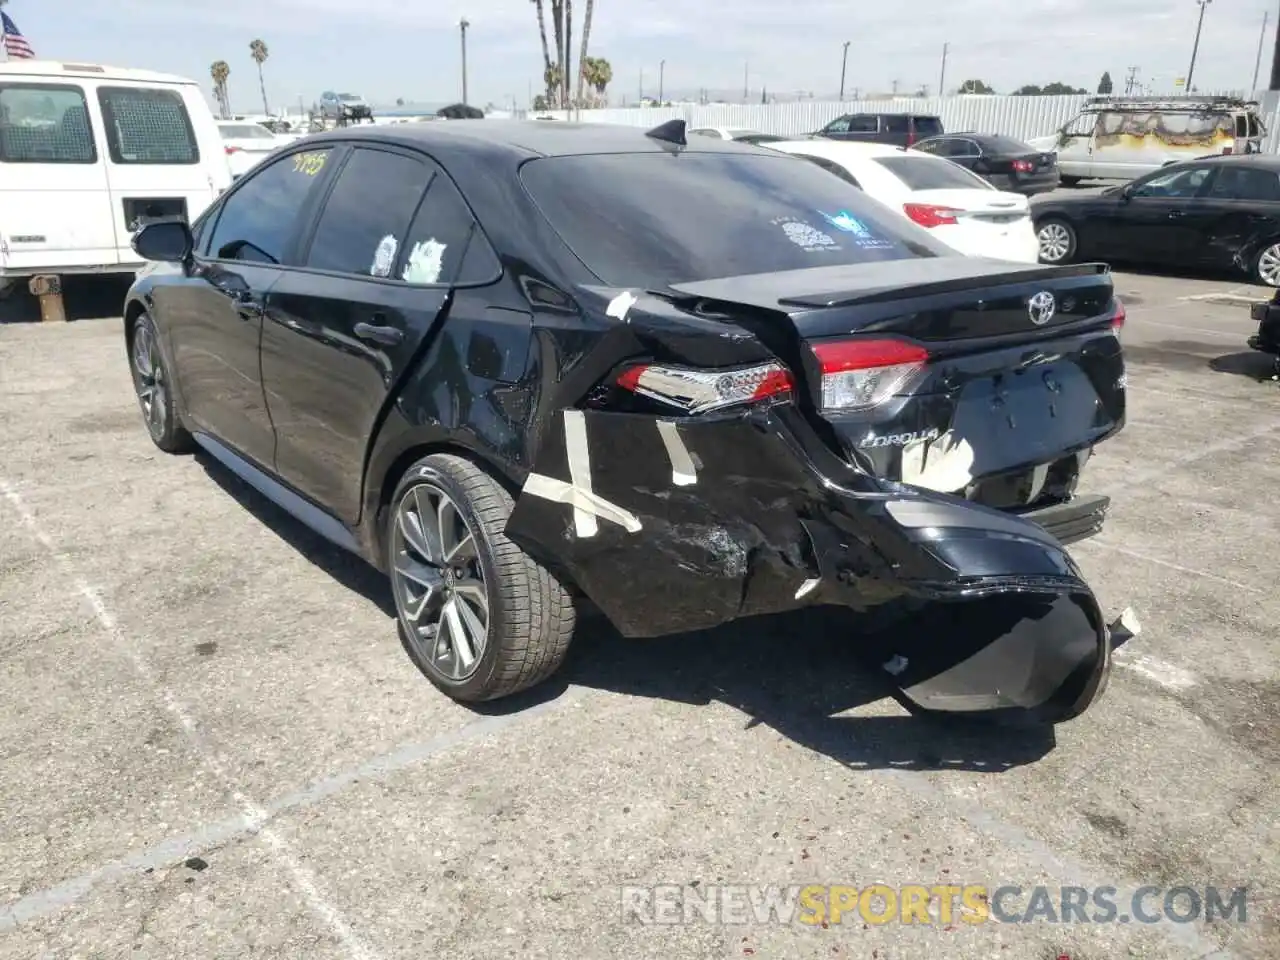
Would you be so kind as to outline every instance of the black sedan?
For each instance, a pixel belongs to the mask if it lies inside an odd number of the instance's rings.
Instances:
[[[1007,136],[970,133],[959,133],[932,137],[919,142],[910,148],[947,158],[967,168],[999,189],[1029,196],[1052,191],[1060,185],[1060,178],[1056,154],[1039,152],[1026,143]]]
[[[1040,243],[1040,261],[1051,265],[1091,259],[1164,266],[1213,268],[1243,273],[1268,286],[1280,287],[1280,156],[1262,154],[1213,156],[1171,164],[1122,186],[1042,200],[1033,205],[1033,215]]]
[[[388,574],[405,645],[428,679],[460,702],[507,696],[547,678],[563,662],[584,597],[626,636],[669,635],[811,604],[840,605],[882,623],[939,610],[944,628],[904,632],[885,670],[926,710],[1022,709],[1056,722],[1079,714],[1098,696],[1110,669],[1110,640],[1097,602],[1063,545],[1099,529],[1108,501],[1074,494],[1090,450],[1122,427],[1125,405],[1118,310],[1109,274],[1101,267],[1049,268],[962,257],[811,163],[762,148],[686,135],[681,120],[654,128],[463,120],[339,130],[300,141],[242,178],[190,227],[179,219],[149,223],[132,241],[148,264],[127,295],[123,331],[145,425],[162,451],[203,450],[313,529]]]

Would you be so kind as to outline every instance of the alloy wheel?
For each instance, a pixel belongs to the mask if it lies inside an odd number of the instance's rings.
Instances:
[[[1257,270],[1260,279],[1269,286],[1280,287],[1280,244],[1273,244],[1262,251],[1259,256]]]
[[[396,507],[392,576],[397,609],[410,640],[423,661],[449,681],[463,682],[475,672],[488,642],[489,614],[488,590],[479,557],[477,538],[456,504],[442,488],[430,483],[420,483],[407,490]]]
[[[136,374],[138,398],[148,427],[154,437],[163,433],[168,406],[167,387],[164,377],[163,363],[152,329],[148,323],[140,323],[136,329],[133,344],[133,363]]]
[[[1038,232],[1039,250],[1041,259],[1050,263],[1057,263],[1064,259],[1069,254],[1071,243],[1070,236],[1066,227],[1058,223],[1053,222],[1043,225]]]

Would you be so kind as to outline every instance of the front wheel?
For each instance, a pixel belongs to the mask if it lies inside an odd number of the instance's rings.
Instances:
[[[455,455],[433,454],[413,464],[397,486],[386,521],[387,559],[402,638],[413,661],[440,690],[459,702],[481,702],[507,696],[537,685],[558,670],[567,653],[576,622],[573,598],[557,577],[508,539],[503,531],[514,504],[509,493],[478,465]]]
[[[1263,247],[1254,258],[1252,275],[1264,285],[1274,288],[1280,287],[1280,242],[1273,242]]]
[[[129,341],[132,376],[139,405],[150,436],[158,448],[169,453],[186,453],[194,450],[194,442],[190,434],[182,425],[177,415],[171,377],[160,349],[156,330],[150,317],[145,313],[138,317],[132,328]]]
[[[1039,249],[1039,258],[1042,263],[1056,265],[1068,263],[1074,257],[1077,246],[1076,234],[1070,224],[1061,219],[1048,219],[1038,224],[1036,229]]]

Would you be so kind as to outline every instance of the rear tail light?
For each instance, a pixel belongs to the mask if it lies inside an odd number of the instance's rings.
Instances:
[[[908,390],[924,377],[928,361],[928,352],[922,347],[897,339],[857,339],[810,344],[818,363],[821,374],[821,402],[823,409],[849,411],[867,410],[879,405],[892,396]]]
[[[240,152],[241,148],[234,146],[225,146],[225,153],[229,155]]]
[[[1233,147],[1229,146],[1223,147],[1222,154],[1225,155],[1231,155],[1233,152]]]
[[[1118,297],[1115,300],[1116,308],[1111,323],[1112,328],[1118,338],[1119,337],[1127,319],[1126,311],[1122,301]]]
[[[1019,159],[1012,162],[1012,167],[1015,172],[1025,173],[1029,173],[1033,171],[1034,167],[1033,163],[1027,160]]]
[[[703,370],[666,367],[646,364],[630,367],[616,379],[617,386],[634,393],[675,407],[686,413],[697,414],[737,405],[790,395],[795,387],[790,370],[776,362],[756,366],[726,370]]]
[[[903,208],[905,213],[913,221],[924,228],[932,228],[943,225],[952,225],[957,223],[955,215],[962,212],[960,209],[930,204],[914,203],[906,203]]]

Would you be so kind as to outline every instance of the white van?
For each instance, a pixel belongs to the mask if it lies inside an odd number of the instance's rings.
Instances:
[[[20,60],[0,63],[0,293],[8,293],[16,283],[30,276],[132,272],[143,265],[129,245],[140,218],[181,214],[193,221],[232,181],[223,141],[198,85],[190,79],[142,71],[81,64]]]
[[[1063,186],[1084,179],[1133,179],[1176,161],[1218,154],[1261,152],[1267,132],[1259,116],[1258,103],[1233,97],[1186,96],[1157,98],[1125,97],[1098,97],[1087,100],[1080,113],[1055,134],[1028,140],[1029,145],[1041,152],[1056,152]]]

